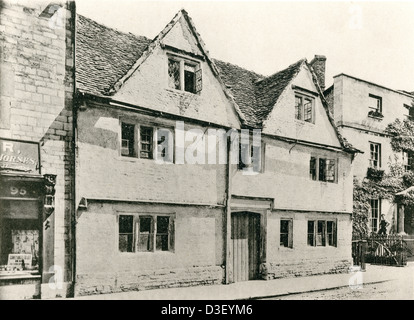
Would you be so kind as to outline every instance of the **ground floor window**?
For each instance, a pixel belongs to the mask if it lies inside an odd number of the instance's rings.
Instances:
[[[336,222],[329,220],[308,220],[308,232],[307,230],[308,237],[307,242],[309,246],[336,246],[337,237],[336,232]]]
[[[281,219],[280,222],[280,246],[285,247],[292,248],[293,246],[293,223],[292,219]]]
[[[127,215],[121,214],[118,219],[119,225],[119,252],[143,252],[166,251],[174,251],[174,215],[163,215],[146,214],[138,215]]]
[[[11,272],[15,274],[17,273],[36,272],[39,270],[40,255],[40,237],[41,231],[40,227],[39,214],[40,210],[38,201],[7,201],[3,200],[0,204],[0,275],[6,275]]]

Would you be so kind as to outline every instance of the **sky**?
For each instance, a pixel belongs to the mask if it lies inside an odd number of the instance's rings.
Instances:
[[[170,1],[114,0],[76,0],[77,12],[107,26],[126,32],[144,36],[152,39],[161,31],[180,9],[184,8],[192,19],[212,58],[223,60],[264,75],[270,75],[303,58],[311,61],[315,54],[327,56],[326,75],[326,88],[332,84],[334,76],[343,73],[397,90],[414,91],[414,2],[380,1],[288,1]]]

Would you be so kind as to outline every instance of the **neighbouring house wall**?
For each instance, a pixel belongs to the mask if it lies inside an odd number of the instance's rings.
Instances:
[[[119,202],[90,202],[87,210],[78,213],[77,236],[77,275],[75,293],[77,295],[158,288],[222,283],[224,274],[223,221],[224,209],[219,207],[161,205],[152,203],[146,204]],[[118,245],[118,225],[117,218],[119,214],[140,214],[154,213],[175,214],[175,245],[174,252],[119,252]]]
[[[73,73],[72,27],[74,22],[71,18],[72,3],[63,4],[52,19],[38,17],[47,6],[48,2],[18,1],[20,2],[4,0],[0,4],[0,120],[0,137],[41,142],[41,174],[57,174],[55,201],[55,210],[51,218],[52,228],[45,232],[45,238],[49,237],[50,230],[54,230],[54,243],[48,243],[49,263],[59,266],[63,273],[64,281],[71,281],[71,231],[73,164],[71,156],[73,152],[72,139],[72,104],[74,80]],[[44,266],[44,272],[49,272],[49,266]]]
[[[318,274],[346,272],[352,264],[351,249],[352,228],[351,215],[345,214],[285,211],[274,210],[268,215],[267,222],[267,262],[264,277],[268,279],[287,277],[302,276]],[[331,220],[336,221],[337,229],[337,243],[336,247],[331,246],[321,247],[315,247],[307,245],[307,224],[308,220]],[[293,248],[280,247],[280,219],[293,219]]]

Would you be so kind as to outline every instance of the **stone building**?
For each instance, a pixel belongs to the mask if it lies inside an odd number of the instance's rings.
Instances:
[[[395,90],[345,74],[340,74],[334,77],[334,83],[325,91],[325,95],[338,128],[343,136],[354,146],[364,152],[355,159],[353,172],[356,178],[360,181],[366,177],[368,168],[382,170],[386,173],[390,173],[390,165],[400,164],[407,171],[412,170],[412,152],[394,152],[391,147],[391,137],[385,130],[387,125],[397,120],[412,119],[414,110],[412,106],[414,94],[403,91]],[[412,213],[406,210],[405,215],[403,208],[387,200],[373,196],[371,204],[370,231],[377,232],[382,213],[389,223],[388,232],[413,234],[414,221]]]
[[[41,171],[23,173],[4,167],[0,175],[31,179],[46,184],[56,175],[54,200],[44,192],[39,195],[36,203],[43,208],[37,214],[21,211],[20,216],[39,218],[38,236],[42,245],[38,255],[43,262],[27,282],[35,291],[24,290],[26,296],[82,295],[130,290],[223,283],[346,271],[351,263],[352,163],[357,151],[342,139],[331,117],[323,94],[325,57],[317,56],[310,62],[303,59],[268,77],[244,69],[232,64],[211,58],[189,15],[182,9],[153,40],[112,29],[75,13],[74,4],[39,6],[4,3],[1,12],[1,37],[5,39],[1,57],[1,140],[23,143],[27,140],[39,146]],[[0,273],[0,293],[9,296],[17,287],[6,276]],[[4,203],[21,200],[2,197],[2,221],[11,220],[13,210],[4,210]],[[27,253],[19,249],[2,252],[2,256]],[[12,230],[2,225],[3,237]],[[63,283],[57,276],[62,270],[64,276]]]
[[[72,255],[72,223],[74,216],[74,180],[74,165],[73,124],[74,64],[73,45],[75,14],[73,4],[49,5],[43,3],[28,1],[7,1],[0,1],[0,191],[0,299],[8,297],[19,298],[38,296],[46,297],[59,295],[66,296],[69,292],[73,274]]]

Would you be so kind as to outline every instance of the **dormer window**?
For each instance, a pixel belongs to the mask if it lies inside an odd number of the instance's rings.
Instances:
[[[172,56],[168,58],[168,84],[169,88],[188,92],[197,94],[201,92],[202,88],[202,71],[200,67],[200,63],[196,62],[192,60],[187,60],[183,58],[176,56]]]
[[[311,123],[314,123],[314,99],[305,95],[297,94],[295,96],[295,119],[300,120]]]

